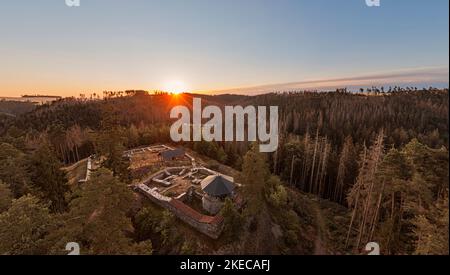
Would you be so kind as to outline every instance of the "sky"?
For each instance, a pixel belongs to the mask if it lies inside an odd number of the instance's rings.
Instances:
[[[81,0],[81,7],[67,7],[64,0],[0,0],[0,96],[19,96],[25,94],[51,94],[65,96],[74,96],[107,90],[142,89],[146,90],[221,91],[252,93],[251,87],[292,88],[288,84],[296,85],[314,83],[314,87],[326,86],[337,81],[338,85],[365,85],[389,83],[417,82],[426,85],[448,85],[449,51],[449,0],[381,0],[381,7],[368,7],[364,0]]]

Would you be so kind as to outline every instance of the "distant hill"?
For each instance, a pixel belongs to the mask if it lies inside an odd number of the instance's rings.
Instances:
[[[29,95],[25,95],[27,96],[17,97],[0,97],[0,101],[6,101],[23,102],[27,102],[35,104],[43,104],[55,101],[60,99],[63,97],[55,96],[41,96],[35,95],[37,96]]]

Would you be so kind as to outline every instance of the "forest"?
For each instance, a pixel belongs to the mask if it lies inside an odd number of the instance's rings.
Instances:
[[[40,106],[14,102],[0,102],[0,254],[66,254],[65,244],[74,240],[80,242],[86,254],[363,254],[367,242],[379,242],[382,254],[404,255],[423,254],[449,254],[448,242],[449,114],[448,89],[374,88],[353,93],[344,89],[327,92],[295,91],[254,96],[181,94],[176,96],[162,92],[130,91],[104,92],[102,97],[95,95],[88,98],[66,98]],[[127,185],[131,183],[129,164],[122,157],[122,151],[151,144],[171,144],[191,150],[208,161],[212,167],[227,167],[237,172],[244,187],[246,207],[239,211],[229,202],[221,211],[225,221],[223,237],[215,242],[196,235],[190,237],[172,214],[149,204],[138,203],[133,192]],[[251,142],[197,142],[173,143],[170,139],[170,111],[173,106],[192,103],[192,97],[200,97],[204,105],[280,106],[279,146],[275,153],[261,154]],[[89,183],[82,186],[71,184],[67,170],[93,154],[105,156],[104,167],[95,172]]]

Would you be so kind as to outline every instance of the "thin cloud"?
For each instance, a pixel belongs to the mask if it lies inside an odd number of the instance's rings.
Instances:
[[[447,87],[449,82],[449,69],[446,67],[429,67],[423,68],[406,69],[384,73],[377,73],[366,75],[351,77],[328,79],[315,80],[265,85],[221,90],[211,91],[215,94],[224,94],[228,93],[235,94],[244,94],[251,95],[268,93],[273,92],[278,92],[300,90],[319,90],[317,91],[333,90],[339,88],[347,88],[351,89],[368,87],[373,86],[417,86],[421,87],[432,86]]]

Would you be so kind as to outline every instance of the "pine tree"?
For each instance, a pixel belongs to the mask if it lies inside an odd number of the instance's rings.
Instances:
[[[10,190],[6,184],[4,184],[0,179],[0,213],[4,212],[4,211],[8,210],[12,202],[12,194]]]
[[[266,181],[270,178],[270,172],[266,160],[266,156],[258,151],[258,146],[254,144],[244,157],[243,166],[242,176],[241,181],[244,185],[244,191],[248,200],[248,210],[253,214],[257,213],[261,207],[264,197],[263,195]]]
[[[128,130],[127,135],[127,143],[129,148],[131,148],[135,147],[139,145],[139,132],[137,128],[133,123]]]
[[[111,145],[110,150],[107,156],[105,163],[104,162],[105,167],[109,168],[113,173],[113,175],[119,177],[120,180],[124,182],[129,183],[131,179],[131,175],[129,169],[130,164],[129,160],[123,157],[124,147],[120,143],[116,143]]]
[[[357,252],[362,248],[361,245],[370,238],[372,221],[376,219],[377,211],[377,200],[379,196],[383,192],[384,184],[376,181],[376,177],[375,176],[383,155],[383,148],[384,132],[382,129],[371,147],[363,157],[357,181],[350,191],[347,199],[350,207],[353,208],[352,218],[347,239],[347,241],[353,229],[353,222],[357,222],[357,235],[354,247],[354,251]]]
[[[162,214],[161,218],[158,225],[157,226],[157,231],[161,236],[163,244],[163,246],[167,247],[171,247],[174,246],[181,241],[181,236],[178,231],[176,225],[176,218],[174,214],[167,210],[165,210]]]
[[[14,196],[14,198],[18,198],[28,192],[30,180],[27,172],[26,165],[25,154],[11,145],[3,142],[0,146],[0,180],[7,184]]]
[[[234,241],[238,239],[240,231],[242,227],[243,219],[241,215],[236,208],[232,200],[228,198],[225,202],[223,207],[221,211],[221,215],[224,219],[223,238],[229,241]]]
[[[39,200],[31,195],[27,195],[13,201],[11,207],[6,211],[0,214],[0,255],[41,255],[46,253],[46,249],[43,240],[51,231],[55,229],[55,223],[54,218],[50,215],[49,210],[45,205],[41,204]]]
[[[152,254],[152,249],[151,242],[136,243],[125,234],[133,232],[133,229],[131,221],[127,214],[130,210],[133,199],[133,193],[126,185],[113,176],[111,172],[102,168],[93,174],[91,179],[78,190],[70,204],[70,209],[64,220],[64,224],[50,236],[47,238],[47,242],[52,244],[51,254],[59,254],[63,253],[65,243],[72,241],[82,244],[82,254],[105,255],[128,254]]]
[[[33,185],[38,191],[43,200],[50,202],[50,209],[54,212],[62,212],[66,210],[67,204],[65,196],[69,191],[69,189],[65,172],[61,169],[62,165],[56,157],[54,151],[46,144],[42,144],[41,147],[36,150],[30,158],[28,166],[30,177]]]
[[[333,200],[342,203],[345,189],[344,190],[345,180],[347,175],[349,171],[349,163],[351,156],[352,158],[353,142],[351,136],[347,136],[339,157],[339,161],[338,172],[335,186],[335,190],[333,196]]]

